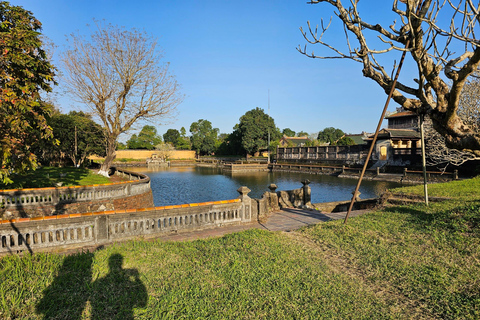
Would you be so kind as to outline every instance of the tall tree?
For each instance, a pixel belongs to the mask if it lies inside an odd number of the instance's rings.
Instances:
[[[133,124],[139,120],[156,120],[156,124],[173,116],[177,105],[182,101],[183,96],[179,94],[179,87],[176,80],[169,71],[168,63],[161,62],[163,57],[157,46],[157,40],[135,29],[127,30],[121,27],[96,22],[96,27],[89,40],[75,33],[69,38],[70,48],[62,57],[66,73],[65,81],[71,93],[88,107],[94,115],[99,118],[106,132],[107,154],[100,171],[101,174],[108,175],[108,170],[112,162],[116,158],[115,148],[118,136],[130,129]]]
[[[12,6],[7,2],[1,1],[0,6],[0,141],[0,181],[7,183],[11,182],[9,176],[11,172],[20,173],[37,167],[37,158],[32,152],[32,147],[41,140],[52,136],[52,130],[48,127],[46,119],[52,110],[51,106],[43,102],[40,96],[40,92],[50,92],[54,83],[54,69],[42,47],[41,32],[41,24],[30,12],[18,6]]]
[[[180,133],[178,130],[174,129],[168,129],[164,135],[163,133],[163,138],[165,143],[169,143],[176,147],[178,143],[178,141],[180,137]]]
[[[304,131],[299,131],[301,132],[297,132],[296,135],[298,137],[303,137],[307,136],[308,138],[309,134],[308,133]]]
[[[192,149],[197,151],[197,153],[202,155],[209,154],[213,153],[215,150],[216,142],[219,130],[218,128],[213,128],[211,122],[200,118],[197,122],[193,122],[190,127],[191,137]]]
[[[95,154],[102,157],[105,153],[105,138],[103,128],[91,119],[91,116],[82,112],[71,111],[69,114],[54,113],[48,121],[53,130],[54,138],[58,140],[59,144],[52,149],[53,153],[58,157],[64,155],[70,159],[74,166],[78,167],[83,165],[86,158],[90,155]]]
[[[127,142],[127,147],[130,149],[142,149],[153,150],[156,146],[162,142],[161,137],[157,133],[157,129],[153,126],[145,125],[139,133],[140,134],[133,134],[131,138]]]
[[[480,157],[472,153],[446,147],[446,145],[444,137],[434,130],[432,122],[430,118],[426,116],[425,123],[425,144],[427,160],[427,164],[439,167],[447,168],[449,164],[458,166],[470,160],[478,160]],[[466,82],[459,100],[458,115],[473,131],[480,132],[480,82],[479,78],[480,74],[477,70]]]
[[[238,128],[242,146],[246,151],[248,153],[252,155],[257,152],[262,148],[266,149],[268,146],[268,138],[269,132],[271,141],[279,139],[281,136],[280,130],[275,125],[273,118],[266,114],[262,108],[256,108],[246,112],[240,119],[240,122]]]
[[[295,131],[294,131],[289,128],[286,128],[282,130],[282,134],[288,137],[295,137]]]
[[[332,127],[328,127],[318,133],[317,140],[324,143],[330,143],[328,144],[333,145],[346,134],[340,129]]]
[[[393,100],[406,109],[430,115],[435,129],[443,136],[448,147],[472,152],[480,156],[480,133],[472,129],[458,114],[459,100],[466,81],[477,69],[480,63],[480,47],[475,35],[480,19],[478,3],[468,0],[460,0],[454,3],[434,0],[393,0],[392,12],[396,19],[390,26],[368,21],[359,14],[363,11],[362,5],[371,3],[363,1],[349,1],[349,7],[344,6],[342,1],[332,0],[312,0],[311,3],[330,5],[343,26],[346,34],[346,42],[345,51],[337,45],[330,44],[323,39],[330,25],[325,26],[323,22],[319,31],[308,23],[308,32],[301,31],[308,43],[319,44],[328,51],[333,52],[332,56],[307,52],[307,46],[297,49],[307,57],[324,59],[337,58],[350,59],[363,65],[362,74],[374,81],[388,94],[393,84],[392,73],[381,64],[387,61],[385,56],[393,52],[407,52],[411,62],[417,69],[406,83],[406,77],[397,82],[393,94]],[[399,58],[398,54],[390,58],[391,62]],[[386,16],[380,12],[376,16]]]

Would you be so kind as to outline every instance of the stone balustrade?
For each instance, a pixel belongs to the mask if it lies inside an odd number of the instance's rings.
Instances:
[[[255,220],[256,209],[252,211],[252,199],[248,196],[249,188],[242,187],[237,190],[240,194],[239,199],[201,203],[149,208],[70,214],[25,218],[20,218],[0,221],[0,255],[11,253],[64,250],[96,246],[139,237],[155,237],[173,232],[191,231],[218,227],[235,224],[249,223]]]
[[[0,190],[0,219],[10,219],[20,217],[33,217],[37,216],[84,212],[94,209],[97,211],[108,209],[127,209],[125,199],[131,199],[142,195],[146,195],[141,201],[148,205],[153,205],[153,198],[151,194],[150,183],[150,178],[145,175],[131,172],[121,169],[116,169],[116,174],[124,177],[128,177],[130,181],[124,181],[115,183],[81,186],[26,189]],[[138,201],[130,201],[139,207]],[[114,202],[118,202],[116,206]]]

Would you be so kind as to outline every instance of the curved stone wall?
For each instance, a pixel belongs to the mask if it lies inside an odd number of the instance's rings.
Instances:
[[[128,171],[123,169],[116,169],[115,174],[126,177],[130,180],[108,184],[83,186],[27,189],[0,190],[0,219],[30,218],[35,217],[103,211],[112,210],[121,210],[153,207],[153,198],[150,186],[150,178],[145,175]]]

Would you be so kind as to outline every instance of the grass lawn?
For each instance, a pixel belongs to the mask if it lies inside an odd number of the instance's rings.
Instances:
[[[12,184],[5,185],[0,182],[0,189],[11,189],[34,188],[54,187],[61,182],[63,186],[89,185],[96,184],[103,184],[110,183],[109,178],[93,173],[90,169],[83,168],[65,167],[61,168],[57,167],[42,167],[22,175],[13,175],[9,178],[13,180]]]
[[[213,239],[186,242],[132,241],[116,244],[97,251],[67,256],[44,254],[5,257],[0,260],[0,318],[5,319],[127,319],[132,317],[140,319],[462,319],[480,319],[480,223],[480,178],[431,186],[431,194],[455,198],[440,204],[391,207],[350,219],[346,226],[340,221],[327,222],[290,233],[250,230]],[[415,187],[408,187],[403,192],[417,192]]]

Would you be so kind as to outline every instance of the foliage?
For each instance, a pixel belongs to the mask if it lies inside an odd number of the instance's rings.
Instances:
[[[335,145],[344,146],[346,146],[355,145],[355,141],[352,138],[344,136],[335,142]]]
[[[331,127],[328,127],[318,133],[317,139],[321,142],[325,143],[329,143],[330,145],[334,145],[338,140],[344,136],[344,132],[340,129],[335,128]]]
[[[138,135],[134,134],[131,137],[127,142],[127,149],[143,149],[152,150],[156,148],[154,147],[162,142],[161,137],[157,133],[157,129],[153,126],[145,125],[142,129]]]
[[[103,184],[110,183],[109,179],[103,176],[94,173],[90,170],[85,168],[63,167],[64,168],[56,167],[39,167],[38,169],[26,172],[22,174],[13,174],[11,177],[13,181],[11,184],[6,185],[0,183],[0,189],[11,189],[34,188],[40,188],[53,187],[59,184],[63,186],[91,185],[96,184]]]
[[[241,139],[241,145],[246,151],[248,153],[252,155],[257,152],[262,148],[266,149],[268,142],[268,135],[270,132],[270,141],[280,139],[281,135],[280,130],[276,127],[273,118],[266,114],[262,108],[256,108],[246,112],[240,119],[240,122],[238,126],[238,133]]]
[[[302,137],[307,136],[308,138],[309,134],[308,133],[304,131],[299,131],[301,132],[297,132],[296,135],[298,137]]]
[[[48,144],[48,140],[44,145],[41,151],[43,159],[49,159],[49,162],[61,163],[65,156],[69,158],[75,167],[82,166],[86,158],[93,154],[100,156],[105,156],[105,138],[103,128],[92,120],[90,115],[80,112],[72,111],[68,114],[62,114],[59,112],[55,112],[48,121],[53,131],[54,138],[58,140],[59,144],[57,145]]]
[[[40,96],[40,92],[51,92],[55,68],[50,63],[44,50],[40,32],[41,24],[30,12],[18,6],[10,6],[8,2],[1,1],[0,6],[0,113],[0,179],[4,184],[12,181],[8,178],[12,172],[21,173],[36,168],[37,164],[37,158],[32,152],[32,148],[42,139],[52,138],[52,130],[48,126],[46,119],[53,108],[43,102]]]
[[[211,154],[215,152],[215,147],[219,130],[218,128],[213,128],[211,122],[200,118],[197,122],[193,122],[190,127],[191,136],[190,140],[192,145],[192,150],[196,150],[199,155],[207,155]]]
[[[66,73],[65,82],[71,94],[84,103],[101,122],[106,132],[107,154],[100,171],[101,174],[108,175],[108,169],[116,156],[115,152],[116,142],[119,135],[129,130],[133,124],[140,120],[155,121],[156,124],[174,115],[177,105],[182,101],[183,96],[179,94],[179,87],[175,79],[170,73],[167,63],[162,63],[163,56],[157,45],[157,40],[143,32],[134,29],[128,30],[121,27],[95,22],[96,29],[91,35],[89,40],[75,33],[69,38],[70,48],[62,57]]]
[[[117,140],[116,149],[117,150],[126,150],[127,148],[126,144],[121,142],[118,142]]]
[[[317,0],[312,3],[330,7],[345,31],[345,46],[328,42],[327,32],[332,23],[322,24],[319,30],[308,23],[308,32],[301,30],[306,41],[311,44],[318,44],[329,53],[307,52],[307,46],[297,49],[303,54],[311,58],[326,59],[344,58],[362,64],[362,75],[375,81],[385,93],[392,92],[392,99],[403,108],[431,116],[435,130],[444,137],[447,147],[471,152],[480,157],[480,134],[459,116],[459,101],[467,79],[476,72],[480,64],[480,48],[476,34],[479,22],[478,15],[478,4],[470,0],[450,1],[446,2],[431,0],[417,1],[409,0],[392,0],[393,5],[378,2],[377,11],[381,16],[387,16],[389,12],[383,12],[381,8],[393,10],[391,21],[383,24],[369,21],[366,6],[371,5],[368,1],[351,1]],[[394,70],[388,70],[384,66],[398,67],[394,62],[399,56],[399,51],[406,57],[405,64],[416,68],[411,77],[402,77],[391,90],[394,83]]]
[[[239,124],[235,125],[234,130],[232,133],[227,135],[219,146],[217,150],[216,154],[221,155],[244,155],[246,151],[244,149],[242,146],[241,138],[240,133],[238,129],[238,125]]]
[[[164,135],[163,133],[163,139],[165,143],[169,143],[176,147],[181,136],[179,131],[175,129],[168,129]]]
[[[289,137],[294,137],[295,135],[295,131],[294,131],[289,128],[286,128],[282,130],[282,135]]]

